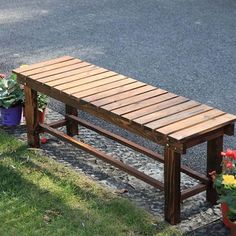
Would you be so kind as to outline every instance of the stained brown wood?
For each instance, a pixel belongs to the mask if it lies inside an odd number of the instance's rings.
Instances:
[[[124,86],[130,85],[137,82],[136,80],[129,78],[123,77],[123,79],[118,81],[114,82],[111,84],[104,85],[96,88],[89,89],[85,91],[73,94],[73,96],[77,97],[84,98],[90,95],[92,96],[97,94],[101,92],[106,92],[113,89],[118,88],[120,88]],[[123,80],[125,79],[125,85],[123,81]],[[120,75],[119,76],[120,78]]]
[[[214,118],[210,120],[183,130],[173,133],[169,136],[177,140],[181,140],[181,141],[192,137],[195,136],[199,135],[203,133],[209,132],[214,129],[224,126],[233,122],[234,122],[235,118],[236,117],[230,114],[224,114],[224,115]]]
[[[42,73],[49,71],[56,70],[54,69],[62,68],[64,67],[73,65],[81,63],[82,61],[78,59],[74,59],[70,60],[61,62],[51,65],[46,66],[39,68],[24,72],[25,77],[26,76],[30,76]]]
[[[203,113],[201,113],[197,115],[192,116],[189,118],[182,117],[174,119],[170,120],[172,121],[165,122],[165,126],[161,128],[158,128],[158,131],[162,133],[167,135],[190,127],[204,122],[215,118],[224,114],[226,113],[216,109],[212,109]],[[163,126],[163,124],[159,124],[159,127]]]
[[[118,94],[102,99],[98,100],[92,103],[99,107],[103,105],[104,109],[110,110],[115,108],[117,107],[121,107],[135,102],[136,101],[144,100],[144,99],[162,94],[165,91],[159,90],[157,89],[152,86],[147,86],[139,88],[129,91]],[[106,104],[110,104],[110,106],[108,105]]]
[[[101,92],[99,92],[95,94],[88,96],[84,97],[84,101],[85,100],[88,102],[96,101],[100,99],[106,98],[114,95],[119,94],[135,89],[148,86],[144,83],[140,82],[137,81],[137,82],[123,86],[118,87],[113,89],[111,89]]]
[[[123,115],[127,113],[129,113],[133,111],[141,109],[146,107],[155,105],[155,104],[163,102],[171,99],[177,97],[177,95],[170,93],[166,93],[164,94],[160,94],[162,95],[158,96],[148,99],[140,101],[136,103],[134,103],[130,105],[112,110],[112,112],[119,115]]]
[[[75,94],[82,91],[90,89],[109,84],[112,84],[117,81],[122,80],[124,83],[125,85],[125,81],[126,79],[124,77],[119,75],[115,76],[107,76],[105,73],[100,75],[96,77],[101,79],[98,80],[93,82],[87,83],[83,85],[79,86],[79,85],[73,88],[69,89],[65,89],[65,92],[71,94]]]
[[[160,112],[170,107],[172,107],[171,108],[173,112],[173,106],[177,106],[178,104],[182,104],[188,101],[188,99],[183,97],[173,97],[173,98],[166,101],[163,101],[159,103],[155,104],[151,106],[145,107],[140,109],[123,115],[123,117],[127,118],[131,120],[133,119],[134,122],[141,124],[144,124],[136,121],[136,118],[147,115],[153,112],[154,114],[155,112],[155,117],[154,121],[161,118],[162,115],[163,117],[163,113],[158,114],[158,112]]]
[[[66,118],[71,119],[76,122],[80,125],[85,127],[113,140],[118,142],[135,150],[149,157],[162,163],[164,163],[164,157],[161,155],[148,149],[122,137],[95,125],[73,115],[66,115]],[[210,182],[208,178],[204,175],[199,173],[184,165],[181,165],[181,172],[185,173],[191,177],[196,179],[202,182],[203,183],[207,184]],[[53,123],[54,124],[49,124],[50,127],[61,127]],[[62,121],[62,126],[65,125],[63,119]]]
[[[181,201],[185,200],[185,199],[195,195],[206,190],[207,189],[207,185],[203,184],[197,184],[197,185],[183,191],[182,190],[181,197]]]
[[[59,63],[65,61],[72,60],[75,58],[68,56],[64,56],[59,58],[58,58],[47,61],[42,62],[33,64],[32,65],[28,65],[25,67],[21,67],[13,70],[13,73],[22,73],[35,69],[40,68],[45,66],[54,64]]]
[[[48,71],[34,75],[30,76],[32,79],[39,80],[39,79],[55,75],[59,74],[80,68],[80,63],[79,63],[77,64],[76,64],[68,66],[61,68],[56,69]]]
[[[83,84],[87,84],[96,81],[106,79],[115,75],[118,75],[108,71],[106,71],[103,69],[94,69],[96,70],[89,71],[77,76],[74,76],[74,80],[71,81],[63,84],[53,86],[56,88],[60,90],[69,90],[82,85]],[[84,75],[85,73],[89,74],[85,76]]]
[[[78,135],[78,126],[77,122],[73,121],[75,120],[67,119],[66,126],[67,133],[69,136],[73,136]],[[78,112],[77,109],[68,105],[65,105],[65,111],[67,115],[69,115],[78,116]],[[52,127],[51,125],[50,127]]]
[[[164,163],[164,178],[165,200],[165,220],[172,224],[176,224],[180,222],[180,203],[181,199],[180,184],[180,162],[181,158],[180,154],[173,151],[168,148],[165,148],[164,157],[165,162]]]
[[[180,112],[175,113],[172,115],[167,116],[160,119],[155,120],[146,124],[144,125],[152,129],[156,129],[157,130],[159,128],[170,124],[184,119],[190,117],[204,112],[212,109],[214,109],[210,107],[205,105],[198,105],[200,106],[196,106],[190,109],[185,110]],[[176,107],[172,107],[173,112],[175,108]]]
[[[182,100],[183,97],[178,97],[173,100],[169,100],[160,104],[153,105],[152,107],[147,107],[124,115],[125,118],[132,120],[135,122],[142,124],[149,123],[158,119],[177,113],[188,109],[196,106],[200,105],[199,103],[192,101],[190,101],[187,99],[183,101]],[[178,102],[173,104],[173,101],[177,101],[181,100],[179,104]],[[172,105],[174,105],[175,109],[173,109]]]
[[[222,171],[222,165],[221,167],[222,159],[221,152],[223,149],[223,136],[220,136],[216,138],[208,141],[207,144],[207,176],[210,178],[209,172],[210,174],[212,171],[216,171],[217,174],[220,174]],[[208,185],[206,197],[207,201],[208,201],[212,204],[216,204],[218,197],[216,190],[213,188],[213,184],[212,181],[210,185]]]
[[[84,67],[86,68],[81,68],[80,72],[72,76],[66,77],[56,80],[48,82],[46,82],[47,85],[60,89],[61,87],[66,88],[70,88],[74,86],[72,84],[79,83],[82,81],[85,83],[87,83],[93,79],[99,79],[112,76],[117,75],[117,74],[113,72],[105,71],[104,69],[93,67]]]
[[[24,87],[25,99],[25,108],[26,118],[25,116],[26,121],[27,131],[27,135],[28,145],[31,147],[36,147],[36,148],[40,146],[39,141],[39,134],[38,130],[39,126],[39,120],[37,102],[37,92],[29,87],[27,86]]]
[[[63,72],[59,74],[53,75],[50,76],[37,79],[36,80],[42,83],[44,83],[46,82],[53,86],[54,85],[54,81],[56,81],[60,79],[66,79],[67,82],[67,77],[71,77],[71,76],[79,74],[79,73],[87,71],[91,69],[92,68],[99,68],[95,66],[85,62],[82,62],[78,64],[77,68],[72,70]]]
[[[180,201],[207,189],[207,200],[214,204],[217,198],[208,177],[190,169],[186,166],[180,165],[181,154],[185,153],[188,148],[203,142],[208,142],[207,173],[214,169],[220,172],[220,154],[223,144],[223,134],[233,135],[235,116],[220,111],[211,107],[201,104],[154,87],[103,68],[98,67],[71,57],[65,57],[14,70],[18,81],[26,86],[25,94],[27,106],[26,118],[28,129],[28,141],[30,145],[39,145],[39,132],[45,131],[70,143],[125,171],[150,184],[165,191],[165,219],[172,224],[180,222]],[[86,127],[138,151],[156,160],[164,162],[164,184],[141,172],[71,137],[77,133],[78,124]],[[101,128],[87,123],[77,117],[77,108],[120,127],[135,134],[139,135],[165,147],[164,157]],[[38,123],[37,110],[37,92],[42,92],[66,104],[66,119],[47,125]],[[200,181],[201,183],[180,193],[180,171]],[[67,125],[67,135],[51,127],[59,127]]]
[[[111,157],[103,152],[99,151],[91,146],[82,142],[79,141],[57,130],[52,128],[49,126],[45,124],[40,124],[41,128],[45,131],[59,138],[64,141],[66,141],[79,148],[91,154],[108,163],[128,173],[157,188],[163,190],[164,188],[164,184],[159,181],[143,173],[132,167],[127,165],[120,161]]]

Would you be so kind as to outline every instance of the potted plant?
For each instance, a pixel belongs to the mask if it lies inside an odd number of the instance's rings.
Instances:
[[[236,236],[236,150],[232,150],[228,149],[226,152],[222,152],[221,155],[223,156],[222,167],[222,172],[221,174],[217,174],[214,172],[211,173],[212,178],[214,182],[214,186],[216,190],[219,195],[219,202],[221,203],[221,207],[223,219],[225,226],[231,229],[231,235]]]
[[[24,101],[24,94],[18,83],[16,79],[16,76],[12,74],[9,78],[4,77],[6,76],[1,76],[0,83],[0,114],[1,119],[0,123],[1,125],[12,126],[18,125],[20,124],[22,109],[22,105]]]
[[[44,123],[45,113],[46,108],[48,103],[48,96],[44,94],[40,93],[38,93],[37,98],[38,107],[39,115],[39,121],[40,123]]]

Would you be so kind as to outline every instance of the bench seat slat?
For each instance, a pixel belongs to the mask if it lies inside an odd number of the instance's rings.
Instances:
[[[94,81],[88,81],[88,83],[82,85],[76,84],[78,85],[72,88],[66,89],[61,88],[62,91],[68,94],[73,94],[86,90],[108,84],[111,84],[116,81],[120,80],[124,80],[126,79],[125,77],[121,75],[117,75],[113,76],[112,75],[108,75],[109,71],[106,75],[106,73],[101,73],[103,74],[96,75],[96,80]]]
[[[106,70],[102,68],[93,68],[93,69],[82,73],[69,78],[69,79],[66,83],[62,83],[62,85],[60,81],[58,85],[52,86],[60,90],[65,90],[76,87],[81,85],[81,81],[83,81],[83,85],[85,83],[89,83],[94,81],[106,78],[111,76],[118,75],[114,73]]]
[[[118,94],[113,96],[98,100],[92,103],[99,107],[103,107],[108,110],[114,109],[117,107],[119,107],[130,104],[136,101],[137,102],[146,98],[148,98],[156,96],[166,92],[166,91],[161,90],[156,88],[152,86],[147,86],[140,88],[130,91]]]
[[[164,117],[168,116],[187,110],[200,105],[199,103],[192,101],[190,101],[186,99],[182,103],[182,101],[174,106],[162,109],[160,112],[159,107],[153,107],[153,109],[148,108],[144,108],[143,111],[141,110],[125,115],[128,119],[132,118],[132,119],[132,121],[136,122],[142,125],[146,124]],[[133,118],[131,117],[135,117],[137,118]]]
[[[72,95],[78,98],[82,98],[86,97],[90,95],[95,95],[101,92],[106,92],[113,89],[117,88],[121,88],[137,82],[136,80],[129,78],[124,77],[125,81],[125,84],[123,80],[121,80],[114,82],[111,84],[103,85],[99,87],[88,89],[84,91],[79,92]],[[116,77],[115,75],[114,77]]]
[[[31,65],[26,66],[28,67],[21,67],[14,70],[15,73],[22,73],[22,74],[28,71],[39,68],[43,68],[42,67],[54,64],[66,61],[73,60],[74,58],[70,56],[65,56],[58,58],[47,61],[42,62],[33,64]]]
[[[69,71],[63,72],[59,74],[53,75],[50,76],[37,79],[36,80],[43,83],[49,83],[49,82],[53,84],[54,85],[53,83],[57,82],[56,81],[60,79],[68,79],[66,78],[80,73],[84,70],[86,71],[91,69],[89,68],[98,68],[95,66],[85,62],[82,62],[77,65],[77,68],[74,69]]]
[[[94,101],[108,97],[118,94],[123,93],[134,89],[149,86],[142,82],[136,81],[135,83],[122,86],[112,89],[101,92],[99,92],[95,94],[84,97],[85,100],[89,102]]]
[[[176,122],[172,121],[175,123],[170,123],[170,124],[158,129],[157,130],[162,133],[167,135],[173,133],[190,127],[204,122],[215,118],[224,114],[226,113],[216,109],[214,109],[209,111],[201,113],[202,114],[195,115],[189,118],[187,118],[183,120],[177,120]]]
[[[147,107],[152,106],[156,104],[161,103],[165,101],[170,100],[179,96],[176,95],[171,93],[164,93],[166,94],[162,94],[159,96],[153,97],[149,99],[139,101],[139,102],[128,105],[120,108],[116,108],[115,110],[112,110],[112,112],[119,115],[123,115],[127,113],[141,109]]]
[[[77,64],[82,63],[82,61],[78,59],[74,59],[70,60],[61,62],[51,65],[46,66],[39,68],[24,72],[25,76],[30,76],[46,72],[54,70],[60,68]]]
[[[211,130],[216,129],[231,123],[235,121],[236,119],[236,118],[234,115],[228,114],[224,114],[224,115],[217,117],[203,123],[198,124],[194,126],[176,132],[169,135],[170,137],[180,141],[182,141],[188,138],[188,139],[206,132],[210,132]]]
[[[192,116],[200,114],[213,109],[213,108],[206,105],[200,105],[184,111],[167,116],[161,119],[158,119],[153,121],[146,124],[144,125],[152,129],[157,129],[163,126],[168,125],[175,122],[188,118]],[[172,108],[173,112],[175,109],[176,108]]]
[[[63,73],[69,71],[74,70],[79,68],[80,64],[81,63],[77,63],[77,64],[72,65],[61,68],[56,69],[49,71],[34,75],[30,76],[31,78],[36,80],[41,78],[45,78],[46,77],[55,75]]]

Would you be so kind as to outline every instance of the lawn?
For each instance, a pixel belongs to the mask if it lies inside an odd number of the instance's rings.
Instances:
[[[76,235],[87,236],[100,235],[104,236],[127,235],[180,235],[180,233],[173,227],[157,219],[144,210],[139,208],[126,199],[117,196],[104,188],[87,177],[45,156],[40,156],[39,152],[30,150],[27,147],[24,143],[0,131],[0,233],[1,236],[38,235],[57,235]]]

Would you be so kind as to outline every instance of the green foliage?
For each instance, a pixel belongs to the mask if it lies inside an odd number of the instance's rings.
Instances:
[[[48,103],[48,96],[44,94],[40,93],[38,93],[37,98],[38,106],[38,110],[42,112],[43,112],[43,111],[46,107]]]
[[[0,107],[8,108],[18,104],[22,104],[24,100],[24,94],[18,83],[16,79],[16,75],[12,74],[9,78],[6,78],[0,79]]]
[[[40,235],[60,236],[65,235],[72,236],[76,235],[81,236],[138,236],[145,235],[151,236],[158,235],[162,236],[166,235],[181,235],[179,231],[175,228],[155,218],[144,210],[137,207],[126,199],[123,199],[106,190],[96,183],[85,176],[47,157],[41,156],[35,151],[28,150],[26,145],[19,141],[0,131],[0,220],[1,224],[0,231],[0,236],[31,235]]]

